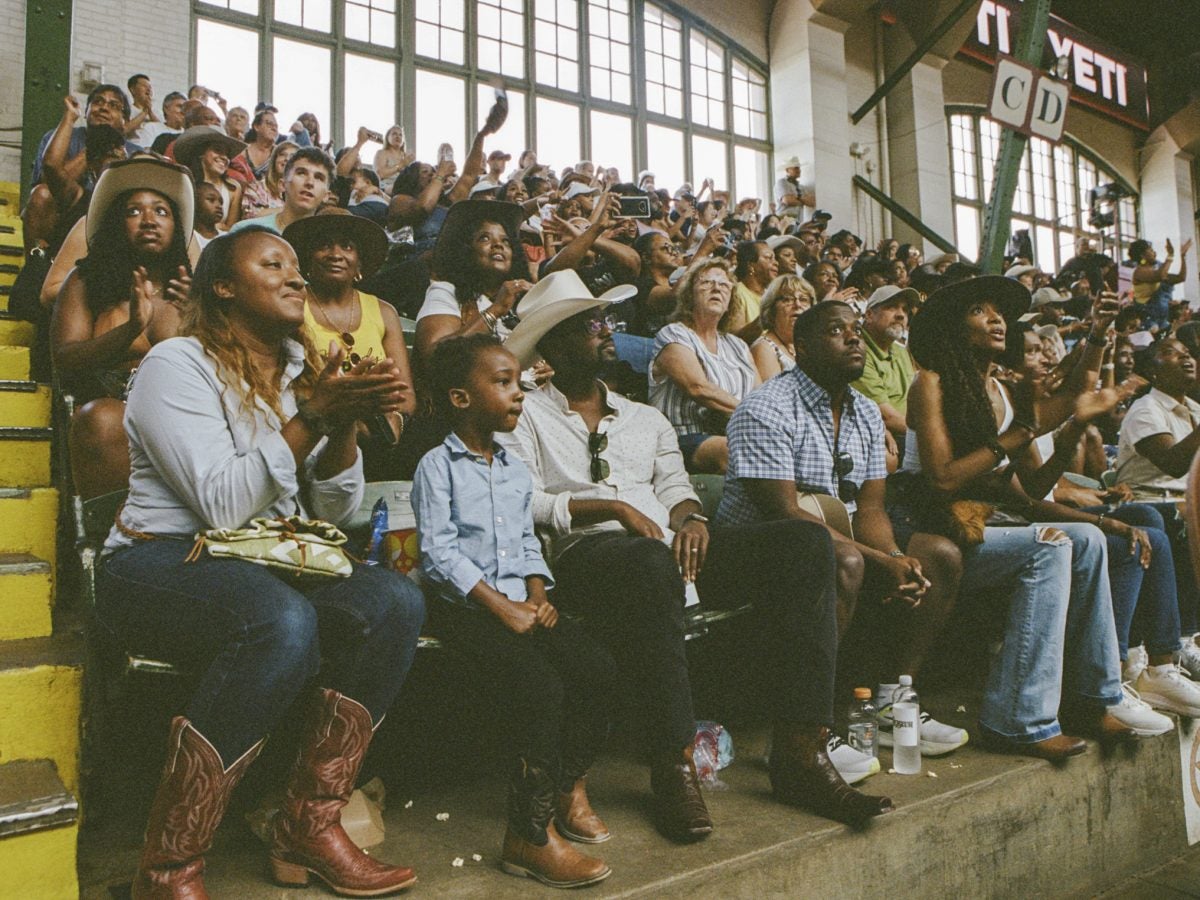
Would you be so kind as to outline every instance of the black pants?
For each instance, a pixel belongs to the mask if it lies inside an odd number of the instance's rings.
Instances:
[[[833,684],[836,661],[836,567],[831,538],[824,527],[810,522],[790,521],[712,529],[706,564],[696,584],[704,608],[727,608],[752,603],[761,619],[763,653],[776,692],[771,702],[778,722],[832,725]],[[579,612],[612,651],[619,664],[633,678],[651,751],[673,752],[692,741],[695,727],[684,642],[684,585],[670,548],[662,542],[615,531],[585,537],[564,553],[554,565],[559,593],[569,600],[568,609]]]
[[[524,636],[512,632],[488,611],[433,598],[430,602],[431,619],[436,631],[447,643],[471,657],[497,698],[497,705],[513,720],[517,755],[560,770],[568,783],[584,774],[607,736],[616,666],[608,652],[587,634],[580,625],[561,617],[553,630],[538,629]],[[562,592],[554,592],[550,602],[556,602]]]

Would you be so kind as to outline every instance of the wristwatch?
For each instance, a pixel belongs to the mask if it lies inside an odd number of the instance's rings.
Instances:
[[[335,426],[329,418],[313,411],[307,402],[300,402],[297,407],[297,417],[312,430],[322,436],[327,436],[335,430]]]
[[[690,521],[695,521],[706,525],[710,522],[709,518],[700,513],[693,512],[685,516],[684,522],[685,524]]]

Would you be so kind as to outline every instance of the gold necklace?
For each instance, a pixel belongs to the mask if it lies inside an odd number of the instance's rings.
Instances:
[[[331,319],[323,304],[309,288],[308,294],[315,304],[330,331],[336,333],[347,350],[354,348],[355,340],[353,334],[354,328],[340,329]],[[359,302],[359,321],[358,325],[361,326],[361,302]],[[355,290],[355,299],[358,300],[358,292]],[[352,319],[354,315],[352,311],[351,315]]]

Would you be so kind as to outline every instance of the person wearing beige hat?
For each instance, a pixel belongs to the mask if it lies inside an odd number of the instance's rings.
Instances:
[[[911,358],[907,350],[900,342],[907,334],[909,307],[921,301],[915,289],[886,285],[875,290],[867,303],[863,326],[864,370],[852,386],[879,406],[885,426],[900,445],[907,431],[906,421],[907,399],[915,373]]]
[[[774,194],[776,215],[790,216],[799,221],[805,220],[805,208],[815,208],[815,199],[810,191],[806,191],[800,184],[801,164],[798,156],[791,156],[783,162],[784,175],[776,181]]]
[[[1034,291],[1039,270],[1036,266],[1025,264],[1015,264],[1007,269],[1004,273],[1005,277],[1013,278],[1019,282],[1032,292]]]
[[[93,192],[85,221],[87,252],[67,277],[55,304],[51,325],[51,350],[57,375],[82,404],[73,419],[69,439],[75,487],[84,499],[123,488],[128,484],[130,459],[122,421],[125,409],[124,394],[131,373],[154,344],[176,335],[180,326],[179,306],[187,299],[192,269],[188,254],[194,219],[194,192],[188,170],[159,158],[144,156],[111,164],[101,175]]]

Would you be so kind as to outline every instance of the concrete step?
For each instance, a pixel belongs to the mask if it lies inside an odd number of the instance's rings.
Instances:
[[[52,430],[47,427],[19,427],[0,426],[0,488],[26,488],[47,485],[51,482],[51,444]]]
[[[0,764],[17,760],[48,759],[54,763],[63,782],[71,792],[78,791],[83,648],[80,640],[72,635],[58,635],[51,637],[0,641]]]
[[[602,755],[587,781],[593,805],[612,831],[612,841],[582,850],[607,861],[614,875],[587,890],[587,897],[698,898],[982,898],[1091,896],[1132,874],[1172,858],[1188,847],[1182,800],[1179,737],[1174,733],[1143,741],[1131,750],[1106,755],[1096,746],[1059,769],[1042,761],[987,753],[969,744],[950,756],[926,761],[921,776],[890,775],[891,751],[881,751],[883,772],[858,785],[863,791],[891,796],[897,808],[860,833],[773,800],[763,761],[767,731],[762,725],[733,724],[736,761],[718,775],[725,788],[704,792],[717,829],[707,841],[681,847],[660,836],[651,825],[648,771],[636,755],[634,734],[619,734]],[[440,784],[404,788],[401,778],[413,765],[413,729],[390,733],[382,728],[371,758],[394,761],[384,814],[386,837],[371,855],[416,868],[422,897],[486,900],[562,897],[561,892],[501,873],[498,856],[504,825],[503,763],[479,756],[479,740],[438,748]],[[80,853],[81,895],[101,900],[132,877],[162,746],[159,739],[130,792],[144,797],[124,818],[83,832]],[[284,896],[263,875],[267,848],[247,831],[244,807],[221,827],[205,876],[211,895],[266,900]],[[974,715],[947,713],[958,700],[933,706],[940,720],[970,727]],[[453,775],[466,759],[475,761],[471,776]],[[111,775],[119,785],[127,770]]]
[[[44,637],[51,635],[51,612],[53,600],[53,578],[49,563],[29,553],[0,554],[0,641]]]
[[[50,563],[53,570],[56,564],[56,531],[58,511],[58,490],[48,487],[18,488],[0,487],[0,553],[28,553]]]
[[[76,872],[76,851],[78,832],[78,802],[61,781],[53,763],[47,760],[30,760],[0,764],[0,897],[72,898],[78,895]]]
[[[50,386],[27,380],[0,381],[0,425],[7,427],[47,428],[51,426],[52,404],[52,391]],[[0,319],[0,330],[6,324],[5,320]]]
[[[30,348],[26,346],[5,345],[0,347],[0,379],[7,380],[28,380],[30,376]],[[8,297],[6,293],[2,300],[3,309],[7,310]]]

